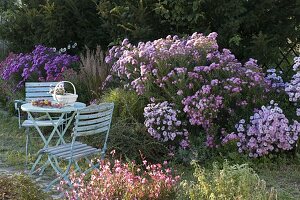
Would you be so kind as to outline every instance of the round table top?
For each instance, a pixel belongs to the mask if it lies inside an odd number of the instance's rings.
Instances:
[[[63,108],[46,107],[33,106],[31,103],[27,103],[22,105],[21,108],[22,111],[29,112],[41,112],[46,113],[44,112],[51,113],[60,113],[69,112],[73,112],[86,107],[86,104],[85,104],[81,102],[76,102],[74,105],[70,106],[70,105],[62,107]]]

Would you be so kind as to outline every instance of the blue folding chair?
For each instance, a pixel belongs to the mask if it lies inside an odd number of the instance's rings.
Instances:
[[[112,119],[114,104],[112,103],[103,103],[98,105],[92,105],[78,111],[75,118],[75,122],[72,135],[72,142],[53,147],[47,147],[41,150],[41,154],[42,153],[48,154],[48,160],[55,171],[59,176],[59,177],[55,179],[48,185],[47,190],[48,190],[57,182],[61,179],[64,179],[71,187],[72,185],[68,176],[72,165],[76,166],[75,167],[75,171],[82,171],[78,164],[78,159],[84,158],[85,160],[91,167],[84,172],[85,174],[99,166],[99,164],[93,164],[88,157],[95,154],[100,154],[102,160],[104,158],[107,147],[107,142]],[[104,137],[103,147],[101,149],[90,146],[84,143],[80,142],[76,140],[78,137],[95,135],[96,134],[105,134]],[[63,170],[59,165],[60,160],[68,161],[68,164],[66,170]]]
[[[15,109],[16,109],[18,113],[19,123],[19,128],[25,127],[26,139],[26,145],[25,149],[26,153],[26,161],[25,165],[27,166],[28,158],[28,154],[29,134],[29,129],[30,127],[34,127],[34,125],[31,120],[27,118],[27,119],[22,122],[21,121],[21,105],[28,103],[34,100],[43,99],[53,100],[53,96],[49,93],[50,87],[56,86],[55,85],[59,82],[26,82],[25,85],[25,100],[15,100]],[[39,127],[46,127],[53,126],[53,124],[50,120],[46,120],[41,117],[39,121],[38,119],[36,122]],[[58,122],[54,119],[54,123]]]

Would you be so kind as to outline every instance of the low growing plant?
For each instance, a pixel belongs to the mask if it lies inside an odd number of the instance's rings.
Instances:
[[[137,165],[134,161],[130,162],[126,162],[116,159],[111,162],[107,160],[97,161],[100,165],[99,169],[94,170],[90,178],[84,179],[86,178],[85,174],[78,175],[74,174],[70,175],[70,180],[74,187],[72,190],[65,190],[65,195],[67,199],[89,199],[93,200],[100,199],[122,199],[126,200],[139,199],[174,199],[175,193],[175,188],[179,180],[179,176],[175,176],[172,169],[167,167],[167,161],[163,164],[149,164],[145,159],[142,166]],[[67,183],[62,182],[62,188]]]
[[[137,95],[134,91],[131,91],[125,90],[121,88],[117,88],[115,89],[109,90],[105,92],[102,96],[100,100],[100,102],[114,102],[114,107],[113,120],[116,121],[120,120],[122,121],[126,121],[130,123],[135,122],[143,123],[144,119],[143,118],[143,111],[146,104],[146,99],[142,97]]]
[[[186,180],[181,182],[181,193],[176,197],[179,199],[187,199],[196,200],[201,199],[206,200],[223,200],[227,199],[240,200],[240,199],[247,200],[268,200],[277,199],[277,192],[273,188],[267,189],[265,181],[261,180],[252,168],[245,164],[241,165],[235,165],[231,166],[225,161],[222,167],[218,166],[215,162],[212,171],[201,168],[198,164],[194,164],[195,168],[194,177],[196,181],[188,181]]]
[[[10,176],[4,175],[0,175],[0,198],[3,199],[12,199],[25,200],[29,200],[52,199],[47,195],[35,184],[27,177],[23,175],[14,175]]]

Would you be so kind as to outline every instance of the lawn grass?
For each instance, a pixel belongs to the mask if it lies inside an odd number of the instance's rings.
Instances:
[[[284,164],[278,166],[272,169],[268,168],[257,170],[260,177],[266,181],[267,185],[267,186],[276,188],[278,192],[278,195],[279,199],[290,200],[295,199],[299,200],[300,198],[300,165],[298,164],[288,164],[284,163]]]
[[[14,167],[18,169],[24,168],[26,159],[25,152],[25,129],[19,129],[18,125],[18,121],[17,117],[12,116],[6,112],[0,111],[0,139],[1,137],[0,144],[0,158],[6,165]],[[35,137],[31,137],[30,148],[30,152],[37,152],[43,145],[43,144],[39,137]],[[29,156],[29,162],[33,162],[34,158],[31,153]],[[33,135],[38,136],[37,133]]]
[[[262,179],[264,179],[269,187],[273,187],[277,189],[279,199],[287,200],[290,199],[300,199],[300,158],[290,158],[291,160],[278,161],[277,163],[260,164],[255,167],[255,163],[251,165],[257,172]],[[25,136],[24,129],[18,129],[18,121],[17,117],[12,116],[0,110],[0,159],[8,166],[13,167],[20,170],[24,169],[25,159]],[[31,138],[31,147],[30,152],[37,152],[39,148],[40,148],[44,145],[36,132],[32,128],[31,132],[38,138]],[[178,166],[179,171],[183,173],[183,177],[190,179],[192,178],[192,167],[182,166]],[[35,158],[35,155],[30,156],[30,161],[33,162]]]

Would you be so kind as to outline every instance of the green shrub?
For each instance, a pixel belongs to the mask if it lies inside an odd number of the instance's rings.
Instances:
[[[0,24],[0,38],[9,41],[9,49],[14,52],[29,52],[37,44],[41,44],[58,48],[66,47],[71,42],[76,42],[81,50],[86,45],[94,48],[96,43],[105,46],[109,43],[105,38],[109,38],[102,28],[102,21],[97,14],[96,6],[93,0],[69,0],[65,1],[57,0],[42,1],[30,0],[22,0],[21,3],[10,3],[1,14],[1,6],[0,9],[0,15],[2,14],[3,18],[3,24]]]
[[[152,162],[162,162],[167,159],[167,155],[168,151],[167,147],[162,143],[154,139],[147,133],[145,128],[143,124],[137,123],[129,123],[122,121],[117,122],[113,123],[110,133],[108,144],[109,150],[116,150],[116,153],[120,155],[128,158],[132,160],[136,160],[139,164],[143,160],[142,158],[146,159]]]
[[[183,181],[181,184],[182,189],[182,193],[177,197],[180,199],[189,199],[193,200],[202,199],[211,199],[221,200],[225,199],[248,200],[266,200],[277,199],[277,193],[272,187],[270,190],[266,188],[266,184],[265,181],[261,180],[257,174],[247,164],[230,166],[226,160],[221,169],[217,164],[214,164],[213,168],[211,171],[204,169],[199,166],[195,164],[195,170],[194,175],[195,181]]]
[[[3,199],[8,199],[29,200],[33,200],[50,199],[40,188],[27,177],[23,175],[14,175],[10,176],[4,175],[0,175],[0,198]]]
[[[219,35],[218,43],[223,47],[231,49],[236,56],[242,60],[249,57],[253,57],[264,64],[274,64],[280,56],[280,49],[289,48],[290,44],[287,43],[288,38],[292,43],[298,43],[300,18],[296,16],[299,11],[299,1],[291,0],[281,1],[283,0],[254,0],[250,1],[246,0],[204,0],[206,1],[192,0],[188,1],[180,0],[175,1],[171,0],[163,0],[156,4],[156,13],[162,17],[161,21],[166,25],[171,24],[178,33],[182,33],[189,34],[193,32],[209,32],[216,31]]]
[[[123,89],[117,88],[112,90],[108,91],[102,96],[101,101],[102,102],[114,102],[115,107],[114,108],[114,112],[113,116],[114,120],[120,120],[130,122],[138,122],[142,123],[144,122],[143,111],[146,104],[146,100],[142,97],[137,95],[134,91],[128,91]]]
[[[116,88],[108,91],[97,101],[104,102],[114,102],[114,109],[112,126],[110,131],[108,143],[108,148],[107,152],[114,150],[121,156],[126,157],[132,160],[136,160],[138,162],[142,162],[142,156],[151,161],[159,162],[163,161],[166,157],[168,150],[166,146],[152,138],[147,132],[145,127],[143,123],[144,122],[143,111],[145,104],[145,99],[139,96],[133,91],[128,91],[120,88]],[[94,138],[93,143],[97,146],[100,140]]]
[[[14,104],[14,100],[21,99],[25,98],[24,97],[24,93],[21,89],[21,91],[14,91],[14,84],[13,84],[9,81],[5,81],[1,79],[0,80],[0,105],[1,105],[7,110],[11,113],[15,112]]]

